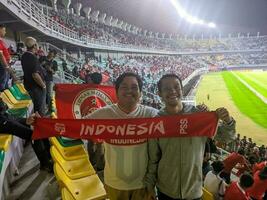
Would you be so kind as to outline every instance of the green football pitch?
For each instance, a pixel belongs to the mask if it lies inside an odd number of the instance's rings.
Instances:
[[[197,103],[205,103],[212,111],[219,107],[226,107],[237,122],[237,133],[251,137],[258,144],[267,144],[267,72],[257,71],[240,71],[238,72],[225,72],[211,73],[204,75],[197,89],[196,99]]]

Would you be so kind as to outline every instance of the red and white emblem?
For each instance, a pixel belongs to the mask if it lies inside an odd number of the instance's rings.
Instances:
[[[112,104],[112,100],[110,96],[106,93],[101,90],[95,89],[88,89],[81,91],[76,97],[73,103],[73,116],[76,120],[77,119],[87,118],[88,115],[99,108]]]

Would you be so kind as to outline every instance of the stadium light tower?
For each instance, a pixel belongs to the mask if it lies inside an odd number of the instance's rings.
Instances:
[[[206,22],[203,20],[193,16],[188,13],[181,5],[178,1],[179,0],[170,0],[171,3],[175,9],[178,15],[182,18],[188,22],[192,24],[195,24],[204,25],[210,28],[216,28],[216,24],[212,22]]]

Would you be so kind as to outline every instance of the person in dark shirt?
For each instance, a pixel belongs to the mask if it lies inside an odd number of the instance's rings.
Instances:
[[[54,60],[57,54],[57,51],[55,50],[50,50],[47,56],[44,56],[39,59],[39,60],[45,71],[46,72],[45,75],[46,91],[46,102],[48,106],[48,112],[52,112],[52,105],[53,87],[54,83],[53,82],[53,76],[57,70],[58,69],[58,65],[56,61]]]
[[[45,76],[45,72],[43,68],[41,66],[35,54],[38,48],[37,42],[34,38],[30,37],[26,37],[25,44],[27,48],[27,50],[22,56],[21,61],[22,67],[24,74],[24,84],[25,88],[28,92],[33,102],[34,110],[34,112],[38,112],[42,117],[45,116],[46,112],[46,86],[44,78]],[[50,155],[50,144],[48,139],[44,139],[42,140],[38,140],[39,147],[41,148],[43,153],[42,154],[43,156],[48,155]],[[49,165],[49,162],[47,162],[46,165]]]
[[[45,102],[46,94],[46,86],[44,78],[45,76],[45,72],[43,68],[41,67],[39,62],[35,54],[37,49],[37,43],[35,39],[31,37],[27,37],[25,41],[25,44],[27,48],[27,50],[22,56],[21,62],[23,71],[24,73],[24,84],[25,88],[28,92],[33,102],[34,108],[34,112],[38,112],[41,116],[44,116],[46,112],[46,106]]]
[[[13,135],[25,140],[31,140],[33,132],[32,128],[31,130],[31,125],[34,123],[36,118],[40,117],[41,116],[37,112],[33,114],[27,118],[19,118],[17,119],[13,117],[6,112],[8,108],[6,104],[3,102],[1,98],[0,99],[0,135],[3,134],[8,134]],[[35,153],[37,157],[40,162],[40,169],[43,169],[49,172],[52,172],[53,168],[53,167],[50,154],[45,150],[43,145],[44,145],[42,140],[34,140],[36,141],[31,141],[32,146]]]

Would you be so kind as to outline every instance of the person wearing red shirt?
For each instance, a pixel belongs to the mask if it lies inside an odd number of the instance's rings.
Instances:
[[[6,28],[4,24],[0,24],[0,91],[2,91],[8,88],[9,73],[12,77],[13,81],[15,81],[17,80],[12,69],[11,69],[9,65],[11,57],[10,56],[9,51],[3,39],[6,33]]]
[[[262,161],[264,162],[256,163],[253,167],[253,171],[252,171],[254,175],[257,171],[258,171],[262,170],[266,165],[267,167],[267,161]]]
[[[251,188],[250,187],[247,191],[252,199],[258,200],[262,200],[265,193],[266,191],[267,193],[267,166],[265,166],[261,171],[257,171],[254,175],[254,183]]]
[[[244,173],[240,178],[239,182],[235,182],[231,183],[231,185],[227,188],[225,193],[224,200],[249,200],[249,194],[245,191],[253,185],[253,178],[251,175]]]
[[[244,155],[244,151],[245,150],[241,149],[237,152],[234,152],[232,153],[223,161],[224,165],[224,169],[220,175],[220,177],[224,178],[227,184],[230,184],[230,178],[232,170],[237,164],[244,165],[245,168],[249,168],[249,166],[248,162],[243,155]]]

